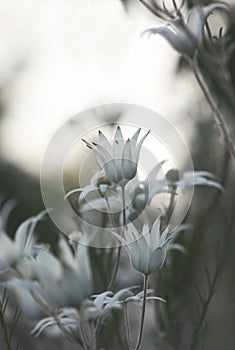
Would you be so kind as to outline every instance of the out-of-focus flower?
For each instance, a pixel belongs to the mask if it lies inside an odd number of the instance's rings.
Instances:
[[[13,198],[11,198],[3,203],[1,200],[1,196],[0,198],[0,207],[1,205],[0,214],[0,232],[6,230],[6,226],[10,215],[12,211],[17,204],[17,201]]]
[[[149,33],[158,34],[164,37],[176,51],[186,55],[192,56],[199,47],[201,46],[203,38],[203,32],[205,23],[208,17],[214,10],[221,9],[227,9],[227,5],[217,2],[204,7],[196,5],[191,9],[185,22],[182,18],[177,18],[171,21],[165,26],[154,28],[148,29],[143,33]]]
[[[40,287],[36,281],[34,281],[26,279],[21,279],[13,277],[6,281],[1,283],[0,285],[14,292],[17,301],[24,313],[24,314],[29,316],[29,318],[41,317],[44,315],[44,311],[40,305],[38,304],[33,296],[34,293],[37,294],[43,291],[41,289]]]
[[[135,294],[131,291],[138,287],[134,286],[133,287],[125,288],[120,290],[114,294],[114,293],[110,291],[106,291],[98,295],[93,296],[94,300],[88,303],[86,309],[86,316],[87,320],[91,320],[95,321],[106,316],[108,314],[114,309],[122,309],[123,305],[132,302],[138,302],[136,303],[142,302],[143,298],[143,291],[139,293]],[[166,302],[165,300],[159,297],[155,296],[147,296],[147,300],[156,300]],[[154,290],[148,289],[147,294],[151,294]]]
[[[44,318],[38,322],[34,328],[32,329],[31,334],[33,334],[37,337],[46,329],[49,327],[56,327],[57,331],[60,332],[63,330],[66,330],[70,332],[78,332],[80,328],[80,318],[77,309],[70,307],[66,307],[58,310],[56,317],[51,316],[49,317]]]
[[[164,178],[157,178],[158,174],[162,170],[162,166],[165,161],[161,161],[153,168],[145,179],[141,181],[137,179],[132,181],[130,187],[128,183],[126,189],[127,195],[132,199],[126,213],[128,219],[133,217],[134,215],[138,215],[146,206],[150,204],[155,195],[162,193],[170,193],[173,191],[168,186],[167,180]],[[134,195],[133,193],[134,190]]]
[[[141,147],[145,139],[150,131],[145,134],[138,143],[138,139],[141,129],[137,130],[134,135],[125,142],[122,134],[121,129],[118,125],[115,135],[114,140],[112,146],[104,134],[99,130],[99,143],[91,143],[85,140],[83,140],[86,144],[94,153],[100,166],[101,166],[108,178],[113,182],[122,186],[123,186],[130,180],[134,178],[137,172],[137,166]]]
[[[78,210],[80,214],[94,209],[100,211],[109,212],[109,210],[112,212],[122,211],[122,206],[121,189],[116,184],[111,182],[107,177],[103,171],[99,171],[96,175],[91,178],[90,184],[82,188],[73,189],[66,194],[65,199],[74,194],[79,193],[78,204]],[[107,205],[107,199],[109,203],[107,207]]]
[[[83,246],[79,244],[76,247],[75,254],[73,254],[70,247],[64,238],[60,238],[59,243],[59,251],[60,259],[59,259],[51,253],[46,251],[40,251],[34,261],[25,262],[24,268],[26,277],[35,279],[41,288],[43,297],[47,299],[48,304],[55,308],[66,306],[70,306],[81,303],[86,298],[91,295],[92,287],[92,280],[89,257],[86,246]],[[34,294],[35,299],[40,303],[40,293]]]
[[[168,184],[171,185],[179,187],[183,192],[185,191],[187,187],[204,185],[202,186],[211,186],[223,191],[223,188],[219,183],[215,181],[215,177],[212,173],[205,171],[196,171],[194,172],[185,172],[180,179],[172,182],[168,181]]]
[[[47,211],[42,211],[37,215],[28,219],[21,224],[17,230],[15,236],[14,241],[9,238],[5,232],[0,232],[0,270],[15,265],[18,261],[24,257],[33,255],[36,251],[34,232],[35,228],[37,224],[45,215]]]
[[[144,296],[144,291],[142,291],[137,294],[126,298],[123,302],[124,303],[135,302],[140,303],[142,304]],[[153,293],[155,291],[152,289],[147,289],[146,294],[147,295],[146,300],[150,300],[161,301],[165,303],[166,303],[166,300],[160,297],[154,296],[153,295],[149,296],[149,294]]]
[[[116,184],[112,183],[107,177],[104,172],[105,171],[99,171],[95,176],[94,175],[90,181],[90,184],[86,186],[83,188],[77,188],[70,191],[66,194],[65,199],[74,194],[80,193],[79,199],[79,203],[80,203],[84,200],[86,200],[89,195],[94,193],[98,193],[100,197],[104,197],[115,194],[116,192]]]
[[[119,291],[115,294],[114,293],[110,291],[106,291],[97,295],[93,296],[94,300],[87,303],[86,310],[85,315],[86,313],[86,319],[89,321],[95,321],[106,316],[108,314],[114,309],[122,309],[122,301],[125,297],[130,296],[132,295],[131,290],[131,288],[126,288]]]

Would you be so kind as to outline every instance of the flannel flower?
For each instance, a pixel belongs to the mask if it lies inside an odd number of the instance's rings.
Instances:
[[[143,291],[136,294],[132,292],[132,289],[136,289],[138,287],[134,286],[134,287],[125,288],[120,290],[115,293],[108,291],[93,296],[94,300],[87,304],[86,312],[86,316],[87,320],[91,320],[95,321],[106,316],[114,309],[122,309],[124,305],[130,302],[141,303],[143,300]],[[152,300],[166,302],[166,300],[156,296],[148,296],[155,291],[149,288],[147,291],[147,296],[146,300]]]
[[[76,332],[80,330],[80,319],[78,311],[75,308],[71,307],[65,307],[58,310],[56,317],[51,316],[49,317],[44,318],[38,322],[35,326],[31,331],[31,335],[32,333],[36,337],[40,336],[41,333],[49,327],[57,327],[58,331],[62,331],[64,329],[71,332],[73,331]]]
[[[61,237],[58,244],[59,248],[59,259],[49,251],[40,250],[34,260],[25,262],[21,267],[25,277],[36,280],[39,287],[35,290],[33,290],[33,295],[38,304],[49,310],[56,308],[63,307],[66,305],[71,306],[79,304],[90,295],[92,288],[92,280],[89,257],[87,253],[87,247],[79,244],[75,248],[75,253],[73,254],[66,240]]]
[[[181,178],[173,182],[169,181],[168,180],[168,185],[175,186],[179,187],[184,193],[187,187],[196,186],[209,186],[214,187],[221,191],[225,190],[224,189],[219,183],[215,181],[215,177],[212,173],[205,171],[198,171],[192,172],[194,171],[184,172]]]
[[[103,133],[99,130],[99,143],[91,143],[85,140],[83,140],[86,144],[94,153],[99,164],[104,171],[108,178],[113,182],[122,186],[123,186],[130,180],[134,178],[137,172],[137,165],[142,144],[150,131],[145,134],[138,143],[138,138],[140,134],[141,130],[140,128],[135,132],[131,139],[129,137],[125,143],[121,130],[121,129],[118,125],[115,135],[114,140],[112,145]]]
[[[37,247],[35,241],[34,233],[36,226],[41,219],[46,215],[46,211],[42,211],[37,215],[30,218],[23,222],[18,228],[15,234],[14,240],[11,240],[7,234],[2,230],[0,230],[0,269],[3,269],[14,266],[25,257],[33,255],[37,251]]]
[[[172,235],[168,236],[168,229],[167,227],[161,235],[160,231],[161,220],[159,216],[150,230],[147,224],[143,226],[142,232],[139,232],[132,223],[129,223],[124,231],[123,237],[120,236],[113,232],[118,241],[126,248],[130,258],[132,266],[138,271],[146,275],[153,273],[161,269],[165,261],[168,245],[169,241],[175,236],[176,232]]]
[[[91,298],[84,301],[83,309],[85,317],[87,322],[93,321],[95,322],[108,316],[115,309],[121,310],[125,304],[130,303],[142,303],[143,299],[143,291],[136,294],[131,291],[138,287],[131,287],[122,289],[115,293],[108,291],[103,292],[97,295],[92,296]],[[73,331],[80,331],[81,318],[79,312],[76,308],[72,307],[63,307],[58,310],[56,317],[52,316],[44,318],[37,322],[34,328],[32,329],[31,334],[33,334],[37,337],[44,331],[48,328],[53,327],[57,327],[58,331],[61,331],[60,326],[64,327],[68,330]],[[165,299],[153,295],[149,295],[155,291],[152,289],[148,289],[146,293],[146,300],[150,300],[159,301],[166,303]]]
[[[227,9],[227,6],[225,4],[217,2],[204,7],[196,5],[190,10],[186,22],[181,18],[177,18],[171,21],[165,26],[154,28],[147,29],[144,33],[158,34],[165,38],[173,48],[181,54],[185,54],[189,56],[193,56],[196,50],[201,46],[203,38],[203,32],[205,23],[207,19],[212,12],[217,9]]]

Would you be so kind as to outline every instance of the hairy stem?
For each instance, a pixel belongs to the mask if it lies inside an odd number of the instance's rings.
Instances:
[[[132,350],[133,348],[132,344],[132,340],[130,326],[129,322],[128,313],[127,304],[124,304],[124,317],[125,321],[126,335],[128,347],[128,350]]]
[[[90,344],[89,350],[97,350],[96,339],[96,334],[95,327],[93,322],[91,322],[90,325],[90,331],[91,335]]]
[[[105,198],[106,203],[108,211],[108,213],[110,220],[111,225],[113,229],[115,228],[115,224],[114,219],[112,214],[112,210],[109,202],[108,196],[105,194],[104,198]]]
[[[115,282],[119,267],[121,252],[121,246],[118,247],[118,248],[116,260],[114,269],[112,277],[107,289],[107,290],[111,290]]]
[[[122,205],[123,211],[122,209],[123,221],[123,226],[126,226],[127,222],[126,221],[126,206],[125,191],[125,186],[121,186],[122,194]]]
[[[117,254],[116,261],[112,277],[110,282],[108,286],[108,290],[111,290],[115,282],[117,275],[119,267],[120,261],[121,251],[122,247],[120,245],[118,248]],[[122,194],[122,208],[123,222],[123,226],[126,226],[126,211],[125,190],[125,186],[121,186]]]
[[[163,9],[156,4],[154,4],[154,5],[149,2],[145,0],[139,0],[147,9],[155,15],[161,18],[162,19],[173,19],[174,17],[170,12],[165,9]]]
[[[143,330],[145,317],[146,305],[147,289],[148,287],[149,275],[144,275],[144,279],[143,292],[144,292],[142,308],[141,321],[140,326],[139,335],[136,347],[135,346],[135,350],[139,350],[140,348],[141,343],[143,335]]]
[[[194,59],[194,61],[191,61],[191,66],[196,79],[213,113],[215,120],[216,124],[220,127],[221,133],[223,137],[225,143],[229,151],[231,157],[235,162],[235,151],[230,133],[228,128],[220,111],[216,105],[213,98],[210,93],[208,88],[204,81],[197,63]]]

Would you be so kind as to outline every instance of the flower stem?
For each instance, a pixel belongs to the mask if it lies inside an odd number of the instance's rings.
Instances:
[[[108,286],[108,290],[111,290],[112,287],[115,282],[119,267],[120,261],[121,251],[122,247],[120,246],[119,245],[118,249],[116,261],[112,278]],[[126,212],[125,205],[126,207],[125,198],[125,186],[121,186],[122,194],[122,203],[123,211],[122,209],[123,221],[123,226],[126,226]]]
[[[108,213],[110,220],[111,225],[113,229],[115,228],[115,224],[114,219],[112,214],[112,210],[109,202],[108,196],[105,194],[104,198],[105,198],[106,203],[108,211]]]
[[[95,327],[93,322],[90,323],[91,338],[89,350],[97,350],[96,339],[96,334]]]
[[[143,333],[144,322],[145,318],[146,302],[147,292],[149,277],[149,275],[144,275],[144,279],[143,292],[144,292],[142,308],[141,320],[140,327],[139,335],[136,347],[135,346],[135,350],[139,350],[141,344]]]
[[[116,261],[113,273],[112,278],[109,284],[107,289],[108,291],[111,290],[115,282],[118,271],[120,260],[121,250],[121,246],[118,247],[118,248]]]
[[[197,62],[196,64],[196,60],[192,60],[194,61],[191,61],[191,66],[196,79],[213,113],[215,120],[216,124],[219,126],[224,139],[226,145],[229,151],[231,157],[235,162],[235,151],[230,133],[225,121],[220,111],[216,105],[210,93],[208,88],[204,82],[199,68]]]
[[[122,192],[122,203],[123,211],[122,209],[123,221],[123,226],[126,226],[126,206],[125,191],[125,186],[121,186]]]
[[[126,335],[128,347],[128,350],[132,350],[133,348],[132,344],[132,340],[130,326],[129,322],[128,313],[127,304],[124,304],[124,317],[125,321]]]
[[[154,5],[145,0],[139,0],[147,9],[155,15],[159,17],[164,20],[165,19],[172,19],[174,18],[172,14],[168,11],[165,9],[163,9],[160,7],[155,3]]]

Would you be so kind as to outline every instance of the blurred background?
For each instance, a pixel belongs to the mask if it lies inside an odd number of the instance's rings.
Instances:
[[[18,200],[8,223],[8,230],[13,237],[15,229],[21,221],[44,208],[40,190],[40,168],[44,153],[50,139],[63,122],[87,108],[113,102],[136,104],[152,109],[174,124],[189,147],[195,170],[206,170],[212,172],[225,188],[223,195],[210,188],[196,188],[192,205],[186,220],[194,224],[194,228],[190,235],[179,238],[189,250],[187,256],[172,254],[174,263],[154,281],[158,294],[170,300],[164,312],[152,309],[149,336],[145,344],[150,349],[190,349],[190,344],[197,331],[202,317],[205,322],[199,338],[203,340],[196,349],[235,349],[235,290],[234,269],[235,265],[234,244],[234,199],[235,191],[234,166],[221,139],[219,129],[214,123],[211,112],[186,62],[159,36],[140,36],[145,29],[163,24],[137,0],[25,0],[20,2],[16,0],[0,0],[0,193],[2,201],[12,198]],[[235,3],[226,1],[231,7],[230,13],[214,14],[209,20],[213,34],[217,36],[221,25],[229,40],[223,53],[231,83],[226,91],[215,73],[217,62],[200,62],[211,91],[216,98],[233,136],[234,135],[235,115],[235,53],[232,49],[235,35]],[[48,223],[41,227],[41,239],[54,244],[56,228]],[[40,346],[32,340],[31,349]],[[204,302],[200,302],[200,292],[204,298]],[[212,285],[208,286],[208,273]],[[191,7],[190,1],[185,7]],[[159,326],[155,327],[156,319]]]

